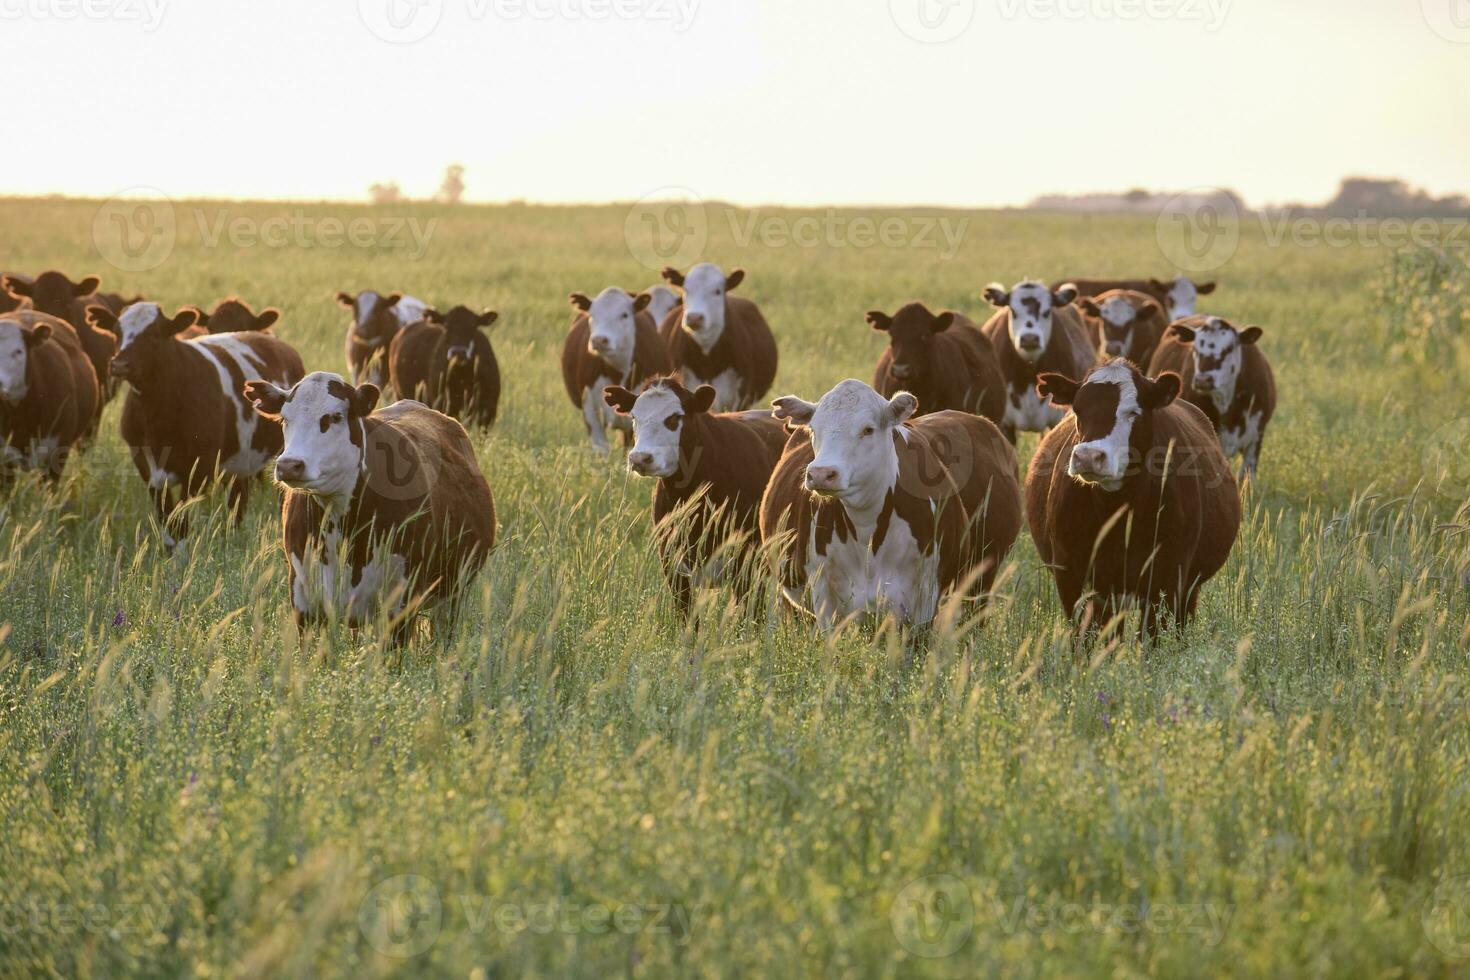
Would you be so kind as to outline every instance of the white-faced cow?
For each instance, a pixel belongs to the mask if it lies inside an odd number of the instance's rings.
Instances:
[[[695,585],[727,579],[741,600],[750,587],[750,559],[759,541],[758,514],[762,494],[787,441],[786,427],[768,412],[710,413],[717,393],[708,384],[691,393],[675,379],[656,379],[639,394],[624,387],[607,387],[605,402],[633,420],[635,442],[626,460],[630,473],[658,480],[653,496],[653,523],[668,582],[681,611],[687,613]]]
[[[775,338],[755,302],[728,294],[744,280],[745,272],[738,268],[727,276],[716,264],[705,263],[694,266],[687,275],[671,267],[662,270],[665,280],[682,290],[682,305],[666,316],[659,330],[669,348],[675,371],[687,388],[694,389],[705,383],[716,389],[715,411],[734,411],[748,408],[768,392],[777,372],[778,354]]]
[[[1007,401],[1007,388],[993,349],[972,320],[950,310],[935,316],[922,302],[905,304],[892,317],[880,311],[867,312],[867,321],[873,330],[886,335],[890,343],[878,360],[873,387],[886,398],[906,389],[918,399],[918,413],[949,410],[977,413],[1000,425],[1004,420]]]
[[[657,325],[662,325],[670,312],[680,305],[681,299],[679,295],[665,285],[659,284],[648,288],[645,292],[650,296],[650,300],[647,311]]]
[[[1193,316],[1172,325],[1147,369],[1153,377],[1169,370],[1182,375],[1185,399],[1203,411],[1214,427],[1226,457],[1242,456],[1240,480],[1254,478],[1265,433],[1276,406],[1276,388],[1270,363],[1256,343],[1264,332],[1257,325],[1240,329],[1221,317]]]
[[[240,332],[255,332],[269,330],[280,318],[280,311],[274,308],[267,308],[258,315],[254,314],[250,307],[237,297],[229,297],[218,302],[210,314],[197,307],[196,325],[209,334],[218,334]]]
[[[426,310],[422,320],[404,327],[392,340],[388,356],[390,381],[398,397],[416,399],[467,424],[492,425],[496,418],[501,385],[498,363],[487,333],[499,314],[490,310],[478,312],[458,305],[444,315],[433,309]]]
[[[631,441],[633,425],[630,417],[620,415],[604,401],[603,392],[607,387],[616,386],[635,389],[649,378],[669,373],[671,367],[668,350],[659,335],[657,327],[647,310],[650,300],[647,294],[635,295],[617,287],[607,287],[594,300],[582,293],[571,293],[568,299],[576,312],[564,344],[561,361],[565,388],[572,404],[580,410],[594,449],[604,453],[608,451],[607,429],[623,431],[625,445]]]
[[[324,621],[360,627],[382,616],[390,622],[395,641],[406,640],[414,612],[445,600],[453,606],[483,565],[495,542],[496,522],[493,499],[462,424],[411,399],[374,412],[380,391],[370,383],[354,388],[338,375],[316,371],[292,387],[255,379],[245,389],[265,422],[284,427],[285,446],[275,465],[276,480],[286,488],[282,512],[284,551],[287,559],[292,603],[299,629]]]
[[[985,288],[985,299],[999,309],[981,329],[993,348],[1007,387],[1007,406],[1000,429],[1013,444],[1018,431],[1045,431],[1062,419],[1065,412],[1037,392],[1036,379],[1040,373],[1055,372],[1081,377],[1096,361],[1096,353],[1089,341],[1080,313],[1071,304],[1076,292],[1067,285],[1055,290],[1035,280],[1024,280],[1008,290],[996,282]]]
[[[1168,324],[1160,303],[1148,294],[1132,290],[1111,290],[1094,297],[1084,297],[1077,300],[1077,308],[1086,316],[1086,322],[1100,361],[1122,357],[1141,365],[1147,366]]]
[[[54,481],[59,479],[71,449],[93,430],[98,396],[96,375],[72,327],[64,320],[24,308],[0,315],[0,483],[6,482],[13,468],[38,470]]]
[[[1237,488],[1207,419],[1193,406],[1178,399],[1181,379],[1171,372],[1149,381],[1129,362],[1119,359],[1094,369],[1081,381],[1046,373],[1038,383],[1054,402],[1072,409],[1064,421],[1043,437],[1026,481],[1026,514],[1040,557],[1052,571],[1061,603],[1083,632],[1097,628],[1129,604],[1141,604],[1140,637],[1155,637],[1165,610],[1182,626],[1194,615],[1201,587],[1225,565],[1238,531],[1241,511]]]
[[[1022,522],[1014,451],[990,421],[969,413],[944,411],[913,419],[917,400],[905,391],[886,399],[862,382],[847,379],[814,404],[790,395],[774,401],[775,415],[801,428],[791,439],[771,479],[761,505],[760,526],[764,542],[778,541],[778,572],[785,597],[796,607],[810,610],[824,631],[851,617],[893,615],[898,621],[919,626],[934,619],[941,596],[963,586],[974,596],[986,596]]]
[[[421,319],[427,305],[415,298],[398,293],[382,294],[368,289],[355,295],[344,292],[337,293],[336,302],[352,311],[353,318],[348,328],[345,343],[345,355],[354,384],[372,383],[381,390],[388,382],[389,373],[387,355],[392,339],[402,327]]]
[[[217,478],[231,478],[230,502],[237,525],[243,518],[252,480],[281,448],[280,425],[260,418],[243,393],[246,379],[265,377],[290,385],[305,375],[301,359],[292,348],[270,333],[253,332],[207,335],[184,341],[178,335],[194,324],[195,312],[187,309],[169,318],[156,303],[144,302],[128,306],[119,318],[100,305],[87,310],[94,325],[117,332],[122,342],[111,366],[113,374],[131,386],[123,405],[121,431],[139,474],[149,489],[167,546],[173,547],[187,531],[186,521],[169,521],[182,501],[200,494]]]
[[[1187,277],[1179,276],[1172,280],[1146,279],[1071,279],[1055,284],[1053,288],[1060,288],[1064,284],[1074,285],[1080,297],[1095,297],[1114,290],[1127,290],[1145,293],[1162,305],[1167,323],[1197,313],[1198,296],[1210,294],[1216,290],[1217,283],[1213,281],[1197,283]]]

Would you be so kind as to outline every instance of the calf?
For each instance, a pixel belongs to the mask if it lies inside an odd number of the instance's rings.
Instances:
[[[1162,305],[1168,322],[1195,314],[1198,296],[1213,293],[1218,285],[1213,281],[1197,283],[1186,277],[1181,276],[1169,281],[1150,278],[1145,279],[1071,279],[1064,282],[1075,286],[1080,297],[1095,297],[1114,290],[1129,290],[1146,294]],[[1058,283],[1053,288],[1060,288],[1064,284]]]
[[[683,292],[681,307],[667,314],[659,330],[668,346],[675,369],[685,386],[692,389],[707,383],[716,389],[715,411],[733,411],[748,408],[768,392],[776,374],[778,359],[776,340],[755,302],[727,295],[744,280],[745,272],[739,268],[726,276],[717,265],[706,263],[694,266],[687,275],[672,267],[663,269],[663,278]]]
[[[613,385],[632,389],[651,377],[666,374],[671,370],[669,353],[647,308],[651,298],[645,293],[636,296],[616,287],[608,287],[593,300],[580,293],[570,293],[569,300],[576,312],[562,351],[562,370],[566,391],[574,406],[580,410],[594,448],[605,453],[609,448],[606,431],[610,428],[623,432],[625,445],[631,441],[632,419],[618,414],[603,400],[603,390]]]
[[[218,334],[240,332],[255,332],[268,330],[279,320],[280,311],[274,308],[267,308],[258,315],[254,314],[248,305],[235,296],[217,302],[212,313],[207,314],[197,308],[196,326],[202,328],[209,334]]]
[[[1054,403],[1072,407],[1066,419],[1043,438],[1026,480],[1026,514],[1040,557],[1051,569],[1063,607],[1083,631],[1099,626],[1129,602],[1141,602],[1140,638],[1154,638],[1161,613],[1167,610],[1182,627],[1195,612],[1201,586],[1221,569],[1228,557],[1241,521],[1237,488],[1206,419],[1193,405],[1176,400],[1182,386],[1178,374],[1167,373],[1151,381],[1121,358],[1094,369],[1080,382],[1053,372],[1043,375],[1038,384]]]
[[[6,479],[15,467],[40,470],[53,482],[59,479],[71,448],[93,431],[98,396],[97,378],[73,329],[63,320],[30,310],[16,310],[0,316],[0,483]]]
[[[1140,366],[1148,364],[1168,324],[1160,303],[1145,293],[1132,290],[1111,290],[1097,296],[1078,299],[1076,306],[1087,318],[1087,325],[1100,361],[1122,356]]]
[[[426,305],[418,299],[398,293],[382,294],[369,290],[354,295],[340,291],[336,298],[339,304],[353,311],[353,318],[348,328],[345,343],[345,354],[354,384],[371,383],[382,389],[388,380],[387,353],[393,337],[403,327],[422,318]]]
[[[285,446],[275,465],[275,479],[286,489],[282,510],[283,536],[293,608],[299,631],[321,620],[360,627],[381,614],[394,621],[394,639],[403,641],[416,610],[446,599],[453,605],[483,565],[495,542],[496,522],[493,499],[464,428],[457,421],[409,399],[374,412],[380,391],[371,383],[354,388],[337,375],[316,371],[292,386],[256,379],[245,386],[246,394],[268,425],[284,428]]]
[[[188,528],[182,520],[170,527],[169,519],[184,500],[199,495],[215,478],[231,477],[230,502],[237,525],[242,520],[248,502],[251,480],[281,448],[281,431],[278,423],[260,419],[244,395],[245,379],[266,377],[288,385],[304,376],[300,355],[272,334],[255,332],[208,335],[182,341],[178,335],[194,324],[195,312],[187,309],[168,319],[154,302],[131,304],[118,318],[101,305],[89,308],[88,315],[94,324],[117,332],[122,342],[111,366],[114,375],[131,385],[123,406],[121,430],[139,474],[149,489],[167,546],[173,547]]]
[[[0,278],[0,285],[13,296],[28,299],[34,309],[66,321],[71,324],[95,371],[99,384],[98,414],[115,393],[117,386],[110,376],[109,363],[116,350],[116,340],[104,331],[99,331],[89,324],[86,314],[87,307],[102,305],[116,316],[128,302],[116,293],[99,293],[100,279],[90,275],[74,284],[65,273],[50,269],[31,280],[11,275]]]
[[[974,322],[958,313],[945,312],[935,316],[920,302],[903,305],[892,317],[880,311],[868,311],[867,320],[874,330],[888,335],[889,345],[879,357],[873,387],[886,398],[906,389],[918,399],[917,414],[943,410],[956,410],[982,415],[998,425],[1004,421],[1008,393],[993,350]]]
[[[1221,317],[1193,316],[1172,325],[1148,367],[1152,377],[1170,371],[1182,375],[1185,399],[1203,411],[1214,427],[1226,458],[1240,454],[1242,461],[1239,477],[1242,481],[1254,478],[1266,429],[1277,405],[1274,377],[1269,361],[1257,345],[1263,329],[1253,326],[1240,330]]]
[[[1008,291],[996,282],[986,288],[984,296],[998,310],[982,328],[994,351],[1007,387],[1007,403],[1000,429],[1013,444],[1019,430],[1043,432],[1063,418],[1064,410],[1051,404],[1036,388],[1036,378],[1043,372],[1059,372],[1081,377],[1096,361],[1096,355],[1089,341],[1079,312],[1070,305],[1077,295],[1069,285],[1054,290],[1035,280],[1024,280]]]
[[[425,310],[424,319],[403,328],[392,338],[388,358],[391,385],[398,397],[416,399],[463,422],[488,426],[495,422],[501,385],[497,360],[485,331],[498,319],[498,313],[488,310],[477,313],[463,306],[455,306],[446,316],[433,309]]]
[[[862,382],[847,379],[813,404],[790,395],[774,401],[775,416],[802,428],[791,439],[772,476],[761,505],[760,524],[763,542],[779,541],[779,576],[785,598],[795,606],[811,610],[822,630],[829,630],[852,615],[893,615],[900,621],[918,626],[933,621],[941,595],[962,587],[981,597],[987,594],[1021,524],[1015,453],[990,421],[969,413],[942,411],[910,421],[918,405],[907,391],[886,399]]]
[[[762,494],[787,441],[786,428],[767,411],[711,414],[717,392],[706,384],[692,393],[672,378],[653,381],[639,394],[617,385],[604,391],[606,403],[632,419],[635,441],[626,461],[631,473],[658,480],[653,497],[653,523],[668,582],[681,612],[688,612],[694,585],[701,580],[725,578],[725,569],[733,564],[736,598],[743,599],[750,586],[749,561],[759,540],[758,513]],[[733,555],[721,555],[728,537],[739,539]],[[669,517],[680,510],[677,523]],[[679,509],[696,500],[688,510]]]

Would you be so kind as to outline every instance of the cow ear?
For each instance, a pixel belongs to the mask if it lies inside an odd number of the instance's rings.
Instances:
[[[195,324],[202,327],[207,327],[209,320],[209,314],[205,313],[200,307],[190,305],[181,308],[181,312],[186,311],[191,311],[195,316]]]
[[[1186,344],[1194,342],[1196,333],[1192,328],[1176,323],[1170,327],[1170,333]]]
[[[956,314],[952,311],[945,311],[934,318],[931,328],[934,333],[940,333],[949,329],[954,323]]]
[[[1162,294],[1166,294],[1170,292],[1172,288],[1172,284],[1155,278],[1149,278],[1147,281],[1150,287]]]
[[[1217,285],[1217,281],[1210,281],[1205,283],[1196,284],[1196,292],[1201,295],[1207,295],[1213,293],[1216,289]]]
[[[1141,379],[1142,385],[1138,393],[1138,400],[1141,408],[1151,410],[1163,408],[1175,401],[1182,390],[1182,381],[1180,375],[1174,372],[1164,372],[1151,382],[1146,379]]]
[[[370,414],[377,404],[381,393],[377,385],[365,383],[354,390],[350,398],[349,409],[350,414],[355,417],[364,417]]]
[[[336,295],[336,302],[340,305],[344,307],[355,309],[356,303],[355,297],[344,291],[339,291]]]
[[[255,325],[256,330],[264,330],[268,329],[278,321],[280,316],[280,311],[274,308],[269,308],[265,310],[256,318]]]
[[[743,268],[737,268],[730,273],[727,277],[725,287],[727,291],[732,290],[739,286],[745,277],[746,273]]]
[[[907,391],[900,391],[889,399],[888,405],[893,425],[899,425],[907,421],[918,409],[918,398]]]
[[[1079,309],[1086,314],[1093,317],[1101,317],[1101,309],[1092,297],[1084,297],[1077,302]]]
[[[1251,326],[1239,332],[1238,337],[1240,343],[1245,344],[1255,344],[1264,332],[1260,326]]]
[[[395,306],[402,300],[402,293],[393,293],[380,299],[380,304],[386,308],[391,308]]]
[[[100,278],[96,276],[88,276],[78,283],[73,284],[73,292],[76,297],[86,296],[95,293],[101,284]]]
[[[685,281],[684,275],[676,268],[670,266],[664,268],[661,272],[662,278],[677,288],[682,288]]]
[[[652,296],[646,292],[637,295],[634,299],[633,306],[634,313],[639,313],[646,309],[652,300]]]
[[[1139,305],[1135,312],[1136,317],[1144,320],[1163,315],[1163,311],[1159,304],[1152,299],[1148,299]]]
[[[568,293],[568,302],[575,308],[581,311],[586,312],[590,310],[591,304],[591,300],[587,295],[576,292]]]
[[[1064,375],[1057,373],[1043,373],[1038,378],[1036,388],[1037,392],[1044,397],[1050,397],[1053,405],[1063,407],[1070,406],[1073,402],[1080,387],[1080,383]]]
[[[33,293],[33,284],[16,276],[6,275],[0,278],[0,285],[13,296],[20,298],[31,297]]]
[[[34,348],[49,339],[52,334],[51,324],[39,323],[28,331],[23,331],[25,347]]]
[[[174,317],[163,321],[162,332],[164,336],[174,336],[196,323],[198,310],[185,306]]]
[[[479,329],[487,329],[499,319],[499,313],[496,311],[486,309],[477,317],[476,324]]]
[[[85,309],[85,320],[92,327],[116,333],[118,332],[118,318],[111,310],[104,306],[98,305],[88,305]]]
[[[619,414],[624,415],[630,413],[636,402],[637,394],[622,386],[606,386],[603,391],[603,400]]]
[[[713,405],[717,395],[716,389],[709,385],[702,385],[689,396],[684,406],[687,413],[692,414],[698,414],[708,412]]]
[[[1079,292],[1077,287],[1071,283],[1065,283],[1052,292],[1053,306],[1058,307],[1067,306],[1077,299]]]
[[[772,403],[772,415],[778,420],[786,421],[800,425],[809,425],[817,406],[794,395],[777,398]]]
[[[983,294],[984,298],[994,306],[998,308],[1008,307],[1009,303],[1009,294],[1000,283],[991,283],[985,287]]]
[[[444,318],[442,314],[435,308],[426,308],[423,312],[422,319],[433,324],[443,324]]]
[[[892,322],[892,317],[880,311],[875,310],[866,312],[866,322],[876,331],[887,331],[891,328]]]
[[[258,414],[268,419],[279,420],[282,409],[291,392],[265,380],[254,380],[246,383],[243,390],[246,398],[253,404]]]

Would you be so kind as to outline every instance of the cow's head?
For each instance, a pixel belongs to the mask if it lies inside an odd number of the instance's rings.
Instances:
[[[1243,346],[1256,343],[1264,331],[1259,327],[1253,326],[1240,330],[1223,318],[1196,316],[1174,324],[1169,328],[1172,335],[1193,347],[1194,375],[1190,386],[1197,392],[1208,395],[1227,406],[1232,400],[1243,362]]]
[[[1207,295],[1215,291],[1217,283],[1213,281],[1196,284],[1188,277],[1177,277],[1171,282],[1155,279],[1149,279],[1149,286],[1165,298],[1166,312],[1170,321],[1176,320],[1195,315],[1197,311],[1198,296]]]
[[[899,464],[895,432],[916,412],[918,400],[909,392],[899,392],[887,400],[864,382],[850,379],[840,383],[814,404],[790,395],[773,401],[773,416],[810,429],[815,458],[806,470],[805,485],[814,494],[835,497],[851,507],[866,509],[879,506],[888,492],[897,482]]]
[[[1150,298],[1136,307],[1131,299],[1114,290],[1096,298],[1085,298],[1078,301],[1078,307],[1085,313],[1100,320],[1102,327],[1099,353],[1105,358],[1128,356],[1133,343],[1137,322],[1147,320],[1160,312],[1160,306]]]
[[[955,315],[952,311],[935,315],[921,303],[914,302],[903,306],[891,317],[880,311],[869,311],[866,317],[872,329],[888,334],[892,357],[889,371],[894,379],[920,389],[926,388],[931,377],[933,338],[953,325]]]
[[[339,292],[336,297],[338,304],[353,311],[353,331],[360,342],[369,346],[377,347],[391,340],[400,325],[395,308],[402,298],[400,293],[382,295],[374,291],[368,290],[353,296],[345,292]]]
[[[28,376],[28,367],[31,351],[51,337],[51,324],[42,323],[30,328],[18,321],[0,318],[0,401],[10,404],[19,404],[29,395]]]
[[[1055,372],[1039,375],[1037,389],[1042,396],[1050,396],[1054,405],[1071,406],[1079,436],[1068,462],[1067,473],[1078,482],[1114,493],[1147,457],[1152,438],[1151,413],[1172,403],[1182,390],[1179,375],[1167,371],[1154,380],[1147,379],[1128,360],[1116,359],[1093,369],[1081,383]]]
[[[118,339],[118,350],[110,365],[111,374],[136,386],[146,383],[159,363],[160,354],[178,334],[196,323],[197,310],[186,307],[170,318],[165,316],[157,303],[137,302],[125,308],[120,315],[115,315],[103,305],[89,305],[85,312],[87,323],[96,328],[112,332]]]
[[[1077,288],[1066,283],[1054,291],[1044,283],[1034,280],[1024,280],[1008,291],[997,282],[985,287],[984,296],[994,307],[1010,310],[1009,329],[1012,346],[1023,359],[1031,363],[1038,361],[1049,345],[1053,326],[1054,311],[1071,303],[1077,296]]]
[[[704,384],[692,393],[676,380],[666,377],[652,382],[639,394],[620,386],[607,387],[603,399],[621,415],[632,415],[635,441],[627,459],[628,470],[637,475],[659,478],[671,477],[679,470],[682,436],[689,417],[710,411],[716,397],[716,389]]]
[[[30,283],[17,276],[6,275],[0,283],[12,296],[30,299],[33,309],[62,318],[68,317],[75,299],[94,294],[101,284],[97,276],[88,276],[75,284],[62,272],[52,270],[40,274]]]
[[[265,331],[277,322],[280,316],[280,310],[268,308],[256,316],[246,304],[234,296],[219,302],[211,313],[205,313],[195,308],[198,314],[196,322],[199,326],[204,327],[212,334],[240,332]]]
[[[284,446],[275,466],[275,479],[285,487],[323,496],[350,498],[366,465],[365,419],[377,404],[380,392],[376,385],[366,384],[354,388],[335,373],[313,372],[289,389],[261,379],[246,383],[244,393],[264,418],[280,420],[284,433]]]
[[[683,291],[683,306],[682,327],[706,353],[712,349],[722,336],[727,320],[726,294],[737,287],[745,277],[744,269],[737,269],[727,275],[714,263],[702,263],[693,267],[686,275],[671,266],[661,272],[666,281]]]
[[[651,298],[646,294],[635,295],[617,287],[607,287],[594,300],[581,293],[570,293],[569,300],[574,308],[586,314],[589,319],[588,349],[590,353],[603,359],[625,371],[631,365],[636,345],[636,316],[648,306]]]
[[[442,314],[434,308],[424,311],[424,320],[442,326],[445,332],[445,352],[449,370],[456,371],[472,367],[477,336],[498,320],[499,313],[487,309],[478,313],[462,305],[451,309],[448,314]]]

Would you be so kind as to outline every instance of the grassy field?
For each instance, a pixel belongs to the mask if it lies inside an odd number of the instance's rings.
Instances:
[[[498,428],[474,438],[500,512],[502,540],[454,634],[417,642],[400,664],[342,630],[299,646],[289,610],[275,493],[257,493],[244,527],[228,528],[221,494],[204,501],[186,549],[164,552],[109,408],[101,440],[54,491],[24,480],[0,500],[0,974],[592,976],[1372,976],[1451,975],[1470,967],[1470,527],[1466,517],[1470,343],[1422,333],[1442,302],[1412,283],[1392,285],[1388,249],[1271,243],[1248,228],[1205,309],[1262,325],[1282,396],[1232,561],[1206,591],[1196,625],[1146,655],[1132,642],[1079,654],[1029,538],[1017,542],[991,621],[944,624],[911,663],[891,630],[824,639],[767,605],[737,610],[710,593],[701,631],[681,627],[651,549],[647,485],[592,452],[558,378],[569,291],[655,282],[625,239],[626,208],[407,208],[176,203],[177,241],[157,268],[121,272],[98,254],[92,202],[0,201],[0,268],[101,274],[105,288],[141,292],[171,307],[237,293],[285,311],[278,329],[314,369],[343,370],[338,289],[404,289],[434,304],[487,305],[502,312],[492,338],[507,379]],[[845,231],[805,246],[742,230],[791,227],[799,212],[709,209],[708,257],[750,272],[741,292],[761,302],[782,346],[777,391],[815,398],[844,376],[868,377],[881,347],[861,313],[916,298],[983,317],[982,286],[1032,275],[1163,273],[1151,219],[954,212],[967,225],[953,257],[919,240],[866,247]],[[328,220],[357,218],[384,240],[333,246]],[[286,244],[253,241],[246,232],[275,216],[297,223]],[[389,219],[434,220],[421,256]],[[922,240],[922,215],[892,216]]]

